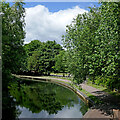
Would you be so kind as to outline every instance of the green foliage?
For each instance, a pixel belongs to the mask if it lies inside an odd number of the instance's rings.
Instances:
[[[52,83],[46,83],[42,82],[38,83],[33,81],[29,81],[25,80],[26,81],[22,81],[22,83],[19,83],[19,81],[15,83],[15,82],[10,85],[9,90],[10,88],[10,93],[16,100],[17,104],[21,106],[21,107],[25,107],[29,109],[33,113],[38,113],[42,111],[43,110],[47,111],[50,114],[57,114],[58,112],[59,111],[63,109],[63,107],[67,107],[69,108],[74,106],[74,104],[79,104],[78,98],[75,93],[74,95],[70,90]],[[85,110],[87,110],[87,106],[81,101],[80,103],[81,105],[81,110],[83,108],[85,109],[82,111],[86,112]],[[66,96],[67,94],[67,98]]]
[[[31,41],[29,44],[25,44],[24,47],[26,52],[28,56],[32,56],[33,52],[34,50],[35,52],[38,48],[42,47],[42,42],[41,42],[38,40],[33,40],[35,41]]]
[[[67,55],[66,51],[60,51],[60,52],[57,56],[56,54],[55,61],[55,66],[54,67],[55,71],[65,73],[67,72],[67,65],[66,60],[67,62],[66,57],[66,53]]]
[[[101,82],[107,86],[110,86],[111,90],[113,87],[118,88],[118,85],[116,85],[117,82],[120,83],[119,79],[120,71],[120,26],[119,22],[120,18],[120,2],[115,3],[111,2],[103,2],[101,6],[98,8],[90,8],[90,11],[81,15],[79,14],[76,19],[75,18],[71,24],[67,26],[66,33],[63,37],[62,39],[64,43],[64,47],[67,49],[68,53],[67,60],[68,64],[68,68],[73,75],[74,79],[77,83],[79,83],[86,79],[87,75],[90,78],[93,83],[97,80],[98,84]],[[96,77],[100,76],[102,79],[96,78]]]
[[[110,76],[111,75],[115,76],[119,74],[118,71],[119,71],[120,63],[119,65],[120,60],[119,55],[120,57],[119,39],[120,38],[119,33],[119,29],[120,25],[118,23],[119,18],[118,17],[120,13],[119,7],[119,3],[103,3],[101,7],[100,6],[101,16],[102,18],[100,22],[101,23],[97,31],[96,32],[96,36],[95,41],[98,41],[99,43],[95,50],[100,54],[98,54],[99,58],[99,64],[101,67],[101,69],[100,70],[102,75],[106,75]]]
[[[11,76],[11,73],[17,73],[19,70],[21,66],[22,58],[23,57],[25,52],[24,53],[23,44],[23,40],[25,36],[24,28],[25,24],[24,19],[25,11],[23,7],[23,4],[25,3],[20,2],[16,2],[10,7],[9,3],[3,2],[1,2],[0,5],[2,11],[0,11],[0,20],[2,17],[2,23],[0,23],[1,24],[3,25],[1,27],[2,31],[2,119],[7,120],[5,119],[16,120],[20,112],[16,107],[16,103],[10,95],[8,89],[9,82],[13,80]]]
[[[64,46],[67,48],[68,52],[68,59],[69,69],[73,75],[75,80],[77,80],[78,83],[83,82],[81,81],[85,80],[87,74],[91,73],[95,70],[92,70],[88,71],[94,66],[91,63],[91,55],[93,54],[94,44],[95,32],[97,29],[99,25],[100,17],[99,12],[96,8],[92,9],[91,10],[89,13],[79,14],[76,19],[75,18],[71,25],[67,26],[66,35],[64,36],[63,37]]]
[[[2,66],[3,72],[7,69],[13,73],[19,70],[21,64],[22,57],[24,54],[24,50],[22,46],[23,44],[23,40],[25,35],[24,28],[25,25],[24,20],[24,15],[25,11],[23,7],[22,8],[23,4],[22,2],[16,2],[11,8],[9,4],[9,3],[2,2],[2,14],[0,16],[2,16]]]
[[[115,88],[119,90],[120,88],[120,81],[119,83],[120,79],[119,78],[112,76],[103,76],[105,77],[100,76],[96,76],[94,82],[95,84],[100,85],[101,85],[108,88],[109,89],[113,90]]]
[[[27,69],[27,70],[32,71],[34,71],[35,73],[44,74],[42,73],[47,74],[51,74],[49,73],[53,71],[53,66],[55,66],[55,57],[62,49],[62,47],[54,41],[47,41],[46,43],[42,42],[41,42],[38,40],[33,40],[35,41],[31,41],[28,45],[27,43],[24,47],[26,51],[27,55],[25,63],[25,65]]]

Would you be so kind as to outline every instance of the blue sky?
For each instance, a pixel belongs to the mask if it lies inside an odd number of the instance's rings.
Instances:
[[[25,17],[25,22],[26,24],[25,28],[26,34],[25,43],[28,43],[32,41],[33,40],[39,40],[43,42],[50,40],[50,41],[55,40],[57,43],[62,44],[61,37],[61,36],[65,34],[67,24],[68,25],[70,25],[73,20],[73,18],[76,18],[78,14],[82,14],[89,11],[89,8],[87,7],[93,7],[94,5],[98,7],[101,5],[97,3],[99,2],[26,2],[26,3],[24,6],[26,12]]]
[[[50,12],[56,12],[60,10],[64,10],[70,8],[71,8],[77,5],[78,6],[83,9],[88,10],[90,9],[87,7],[93,7],[94,5],[98,7],[99,6],[101,5],[97,2],[25,2],[24,8],[28,8],[37,6],[38,5],[43,5],[48,8]]]
[[[27,3],[23,6],[26,8],[33,7],[40,4],[41,5],[43,5],[48,8],[50,12],[57,12],[57,11],[66,9],[71,8],[77,5],[81,8],[87,10],[89,10],[88,6],[89,7],[93,7],[95,4],[95,6],[99,6],[101,5],[97,3],[99,2],[25,2]]]

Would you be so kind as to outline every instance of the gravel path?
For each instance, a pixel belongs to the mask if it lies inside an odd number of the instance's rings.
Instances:
[[[79,85],[83,88],[81,89],[83,89],[87,91],[93,95],[96,96],[102,96],[106,95],[104,96],[109,95],[107,93],[93,87],[85,84],[86,83],[83,83]]]
[[[111,120],[112,118],[111,116],[107,115],[99,109],[91,109],[83,116],[83,118],[91,118],[91,119],[94,118],[95,119],[95,118],[99,118],[99,120],[103,118],[106,118],[105,120]],[[108,118],[108,119],[107,119]]]
[[[98,98],[100,98],[98,99],[102,101],[105,103],[97,104],[90,109],[85,115],[84,118],[112,118],[112,113],[113,109],[120,109],[120,99],[119,101],[116,97],[105,92],[95,88],[91,86],[85,84],[85,83],[81,83],[83,84],[80,84],[82,88],[83,89],[90,93]]]

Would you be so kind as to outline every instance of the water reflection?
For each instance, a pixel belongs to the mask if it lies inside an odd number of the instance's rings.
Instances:
[[[9,82],[10,82],[13,80],[9,77],[5,77],[3,74],[2,88],[2,120],[16,120],[16,119],[20,114],[20,110],[16,108],[16,104],[17,106],[16,102],[12,96],[10,96],[8,86],[9,86]]]
[[[20,110],[21,111],[21,115],[20,113],[19,118],[59,118],[81,118],[86,111],[87,111],[87,107],[84,103],[84,102],[80,100],[80,98],[70,90],[58,85],[52,83],[38,82],[28,81],[24,80],[20,83],[21,82],[15,82],[11,84],[10,89],[10,93],[15,99],[17,104],[16,108]]]

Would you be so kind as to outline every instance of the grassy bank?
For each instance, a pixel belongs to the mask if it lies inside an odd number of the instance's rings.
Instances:
[[[70,86],[74,89],[76,88],[85,95],[92,101],[96,104],[102,103],[101,102],[98,98],[87,91],[83,89],[78,85],[77,84],[73,84],[71,78],[67,79],[69,78],[54,76],[30,76],[32,81],[32,79],[35,79],[36,79],[36,77],[38,82],[39,78],[41,79],[42,78],[50,80],[52,82],[57,82],[66,84]],[[24,78],[27,77],[25,78],[29,79],[29,76],[23,76]],[[22,76],[16,75],[18,76],[14,75],[17,77],[21,78]],[[52,78],[56,78],[57,79],[52,79]],[[62,79],[64,80],[61,80]]]
[[[81,91],[79,92],[81,92],[85,95],[92,101],[93,101],[94,104],[100,104],[104,102],[102,101],[95,96],[93,95],[89,92],[84,89],[83,89],[76,85],[70,84],[79,90]]]
[[[92,84],[92,83],[88,81],[87,84],[88,85],[98,89],[107,93],[116,97],[118,98],[116,99],[120,99],[120,93],[117,91],[113,90],[113,91],[107,88],[100,85]]]
[[[53,78],[57,78],[66,80],[70,80],[71,82],[72,78],[68,77],[64,77],[54,76],[44,76],[42,77]]]
[[[50,75],[53,75],[64,76],[62,75],[67,76],[70,74],[66,73],[50,73]]]

